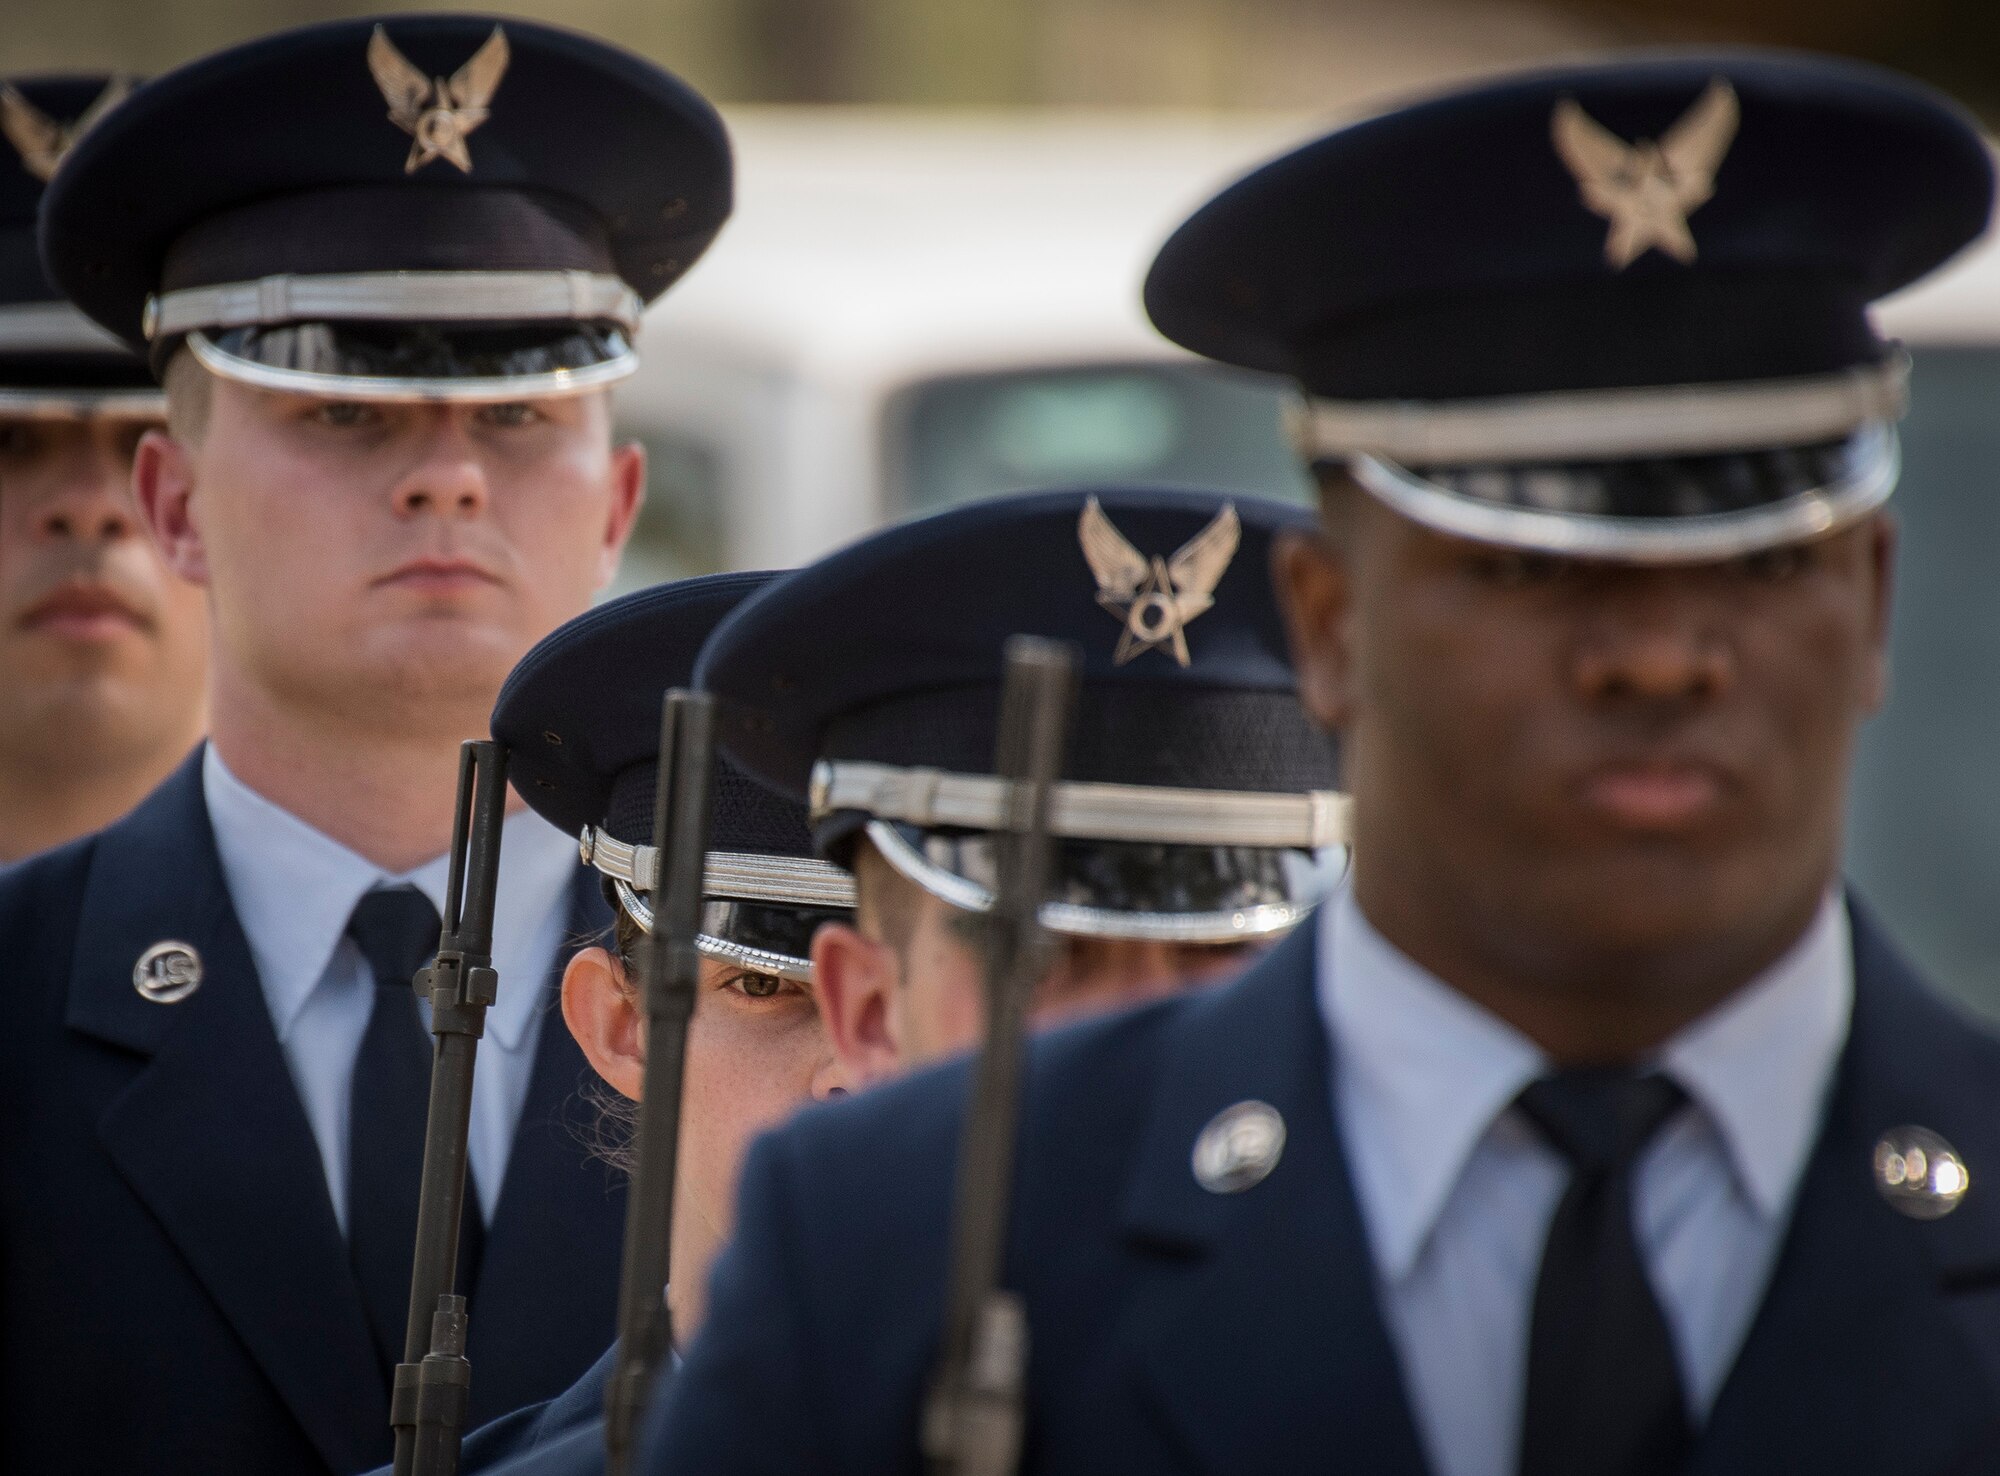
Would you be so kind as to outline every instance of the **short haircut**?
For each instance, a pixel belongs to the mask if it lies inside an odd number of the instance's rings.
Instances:
[[[188,446],[198,445],[206,432],[212,406],[213,382],[210,374],[184,346],[175,350],[168,362],[163,377],[167,403],[167,423],[169,432],[175,439]]]
[[[1352,531],[1356,500],[1368,495],[1343,462],[1335,460],[1320,460],[1311,464],[1310,470],[1317,486],[1322,528],[1338,542]]]
[[[856,882],[856,924],[864,934],[873,933],[879,941],[890,947],[899,957],[905,957],[918,924],[923,895],[919,887],[896,871],[865,836],[855,843],[853,866]]]

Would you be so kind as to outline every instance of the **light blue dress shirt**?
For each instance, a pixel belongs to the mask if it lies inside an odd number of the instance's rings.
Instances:
[[[202,760],[206,802],[233,908],[242,926],[280,1044],[318,1147],[337,1219],[346,1233],[351,1075],[375,997],[367,966],[344,930],[363,893],[379,885],[415,884],[442,912],[448,865],[445,855],[401,877],[389,874],[247,787],[229,771],[211,744]],[[504,822],[492,955],[500,977],[498,1000],[488,1011],[475,1074],[469,1153],[482,1217],[492,1220],[533,1068],[542,1020],[545,983],[564,940],[578,860],[575,842],[527,810]]]
[[[1336,1113],[1376,1267],[1378,1293],[1420,1434],[1436,1476],[1510,1476],[1516,1466],[1533,1292],[1546,1237],[1568,1170],[1512,1105],[1521,1090],[1549,1069],[1547,1058],[1528,1039],[1421,968],[1375,931],[1345,887],[1318,915],[1319,1002],[1333,1047]],[[1690,1099],[1641,1157],[1635,1184],[1635,1232],[1674,1339],[1693,1418],[1700,1423],[1718,1394],[1762,1299],[1848,1032],[1853,998],[1850,928],[1840,898],[1830,895],[1803,936],[1777,965],[1668,1043],[1654,1062]]]

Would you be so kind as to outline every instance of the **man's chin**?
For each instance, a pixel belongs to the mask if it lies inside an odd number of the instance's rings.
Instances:
[[[475,703],[480,710],[479,731],[484,732],[485,715],[509,672],[531,644],[515,632],[464,619],[421,619],[373,628],[350,648],[345,661],[299,671],[308,684],[317,676],[351,694],[353,699],[400,707],[421,702],[455,707]]]
[[[1755,930],[1772,905],[1772,888],[1781,882],[1769,869],[1744,858],[1716,858],[1665,848],[1650,852],[1600,858],[1599,864],[1578,870],[1544,894],[1548,926],[1596,952],[1631,955],[1670,951]]]

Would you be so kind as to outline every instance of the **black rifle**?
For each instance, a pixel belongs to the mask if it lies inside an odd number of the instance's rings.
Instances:
[[[1024,1418],[1023,1393],[1028,1335],[1022,1299],[999,1285],[1012,1192],[1026,1014],[1031,994],[1048,958],[1038,912],[1048,892],[1052,851],[1048,828],[1052,790],[1059,776],[1076,683],[1076,658],[1068,646],[1020,635],[1007,642],[995,771],[1007,783],[1005,823],[996,836],[999,875],[984,930],[985,1040],[978,1056],[959,1156],[943,1348],[923,1409],[922,1450],[936,1476],[1008,1476],[1018,1464]]]
[[[697,995],[701,957],[697,947],[711,806],[711,772],[714,743],[714,700],[706,695],[676,689],[668,692],[663,706],[654,820],[653,921],[642,959],[642,994],[647,1023],[646,1058],[629,1195],[620,1292],[617,1354],[606,1397],[606,1457],[609,1476],[623,1476],[629,1465],[633,1436],[659,1370],[671,1351],[672,1331],[666,1300],[686,1036]]]
[[[415,975],[415,989],[429,998],[435,1044],[404,1356],[394,1372],[391,1410],[397,1476],[456,1476],[470,1380],[465,1299],[453,1293],[465,1192],[475,1056],[487,1009],[496,999],[498,978],[491,959],[493,914],[507,793],[505,749],[489,739],[462,744],[455,822],[440,946],[434,964]]]

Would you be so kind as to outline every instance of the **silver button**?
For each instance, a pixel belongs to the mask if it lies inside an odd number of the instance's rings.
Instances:
[[[1900,1212],[1918,1220],[1936,1220],[1954,1211],[1969,1189],[1969,1171],[1953,1147],[1941,1135],[1920,1126],[1907,1125],[1887,1131],[1875,1146],[1873,1161],[1875,1181],[1884,1198]]]
[[[142,997],[154,1003],[171,1004],[185,1000],[199,988],[203,979],[203,967],[198,951],[190,944],[173,940],[163,940],[152,945],[143,952],[133,967],[133,986]]]
[[[1261,1101],[1247,1100],[1222,1110],[1203,1128],[1194,1145],[1191,1165],[1197,1182],[1205,1189],[1216,1194],[1238,1193],[1260,1183],[1279,1162],[1286,1136],[1285,1123],[1276,1109]]]

